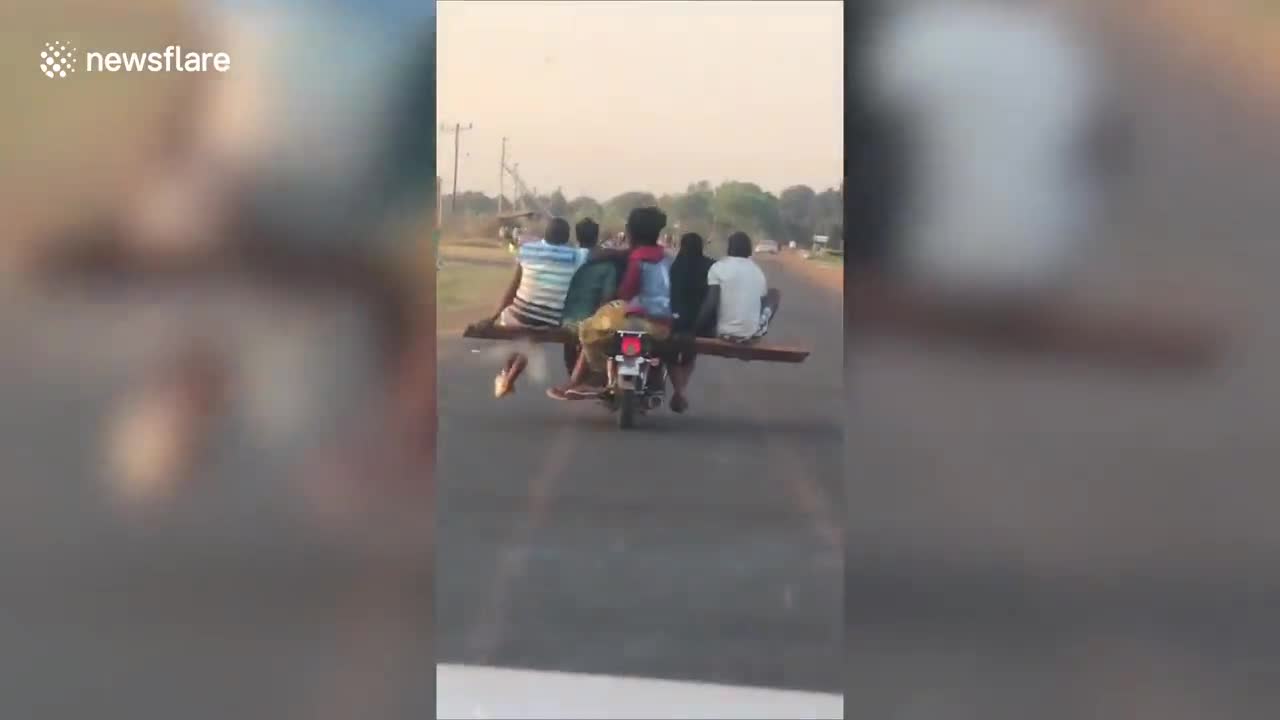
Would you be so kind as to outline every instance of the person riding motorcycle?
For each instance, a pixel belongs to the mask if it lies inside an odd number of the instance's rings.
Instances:
[[[670,299],[670,258],[657,241],[667,221],[666,215],[657,206],[633,209],[627,219],[626,232],[630,245],[625,272],[619,286],[617,299],[605,305],[578,326],[582,353],[567,386],[549,389],[548,394],[555,399],[596,397],[605,391],[604,387],[584,382],[589,371],[598,376],[606,370],[608,345],[619,330],[627,329],[642,330],[660,342],[671,337],[673,317]]]

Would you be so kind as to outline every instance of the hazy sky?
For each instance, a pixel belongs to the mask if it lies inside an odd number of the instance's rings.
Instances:
[[[438,112],[441,123],[474,123],[474,129],[462,134],[458,189],[497,193],[502,136],[509,137],[508,156],[527,183],[544,194],[560,186],[569,198],[585,193],[602,200],[626,190],[679,191],[692,181],[733,179],[755,182],[774,192],[801,182],[819,188],[838,186],[842,165],[843,60],[842,3],[835,0],[762,2],[631,2],[619,0],[566,2],[491,2],[441,0],[438,9]],[[437,158],[445,193],[451,190],[454,154],[452,134],[441,134]]]

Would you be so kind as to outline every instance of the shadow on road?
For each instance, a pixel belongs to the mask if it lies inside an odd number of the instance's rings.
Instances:
[[[638,440],[651,435],[677,435],[714,441],[719,436],[741,437],[745,433],[766,433],[779,441],[794,442],[838,442],[842,436],[841,427],[823,418],[801,418],[772,420],[761,416],[699,415],[694,414],[676,415],[664,409],[638,418],[636,427],[625,434]],[[591,435],[620,433],[615,415],[593,401],[558,402],[548,399],[546,410],[517,415],[503,414],[490,416],[485,412],[483,420],[490,429],[515,433],[526,431],[532,414],[540,427],[550,432],[564,429]],[[472,415],[468,412],[458,412],[459,419]]]

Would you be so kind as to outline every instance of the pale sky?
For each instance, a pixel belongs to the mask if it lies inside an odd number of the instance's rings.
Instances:
[[[544,194],[559,186],[569,198],[585,193],[602,201],[624,191],[673,192],[696,180],[754,182],[775,193],[800,182],[819,190],[839,186],[843,152],[843,4],[837,0],[753,2],[674,2],[607,0],[564,2],[441,0],[438,6],[438,118],[441,123],[472,123],[475,129],[462,133],[458,189],[497,193],[502,136],[508,137],[508,161],[516,161],[524,181]],[[454,154],[453,133],[442,133],[438,147],[438,166],[446,194],[451,190]]]

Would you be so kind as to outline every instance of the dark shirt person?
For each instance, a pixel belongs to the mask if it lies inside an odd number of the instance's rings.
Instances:
[[[601,306],[615,298],[620,280],[625,267],[625,259],[609,256],[595,256],[575,272],[566,297],[562,318],[562,326],[577,333],[579,323],[595,314]],[[599,242],[599,225],[589,217],[578,222],[574,228],[579,248],[589,251],[596,249]],[[566,343],[564,347],[566,369],[571,375],[578,359],[579,347],[577,343]]]
[[[715,261],[705,255],[703,238],[698,233],[686,233],[681,237],[679,250],[671,266],[672,308],[675,315],[674,328],[675,332],[707,337],[715,335],[709,323],[701,328],[694,328],[698,313],[705,299],[708,289],[707,276]]]
[[[708,275],[715,261],[704,254],[704,239],[696,233],[686,233],[681,238],[679,251],[671,268],[672,308],[675,315],[674,332],[684,336],[714,337],[714,317],[698,326],[698,317],[709,290]],[[673,389],[671,408],[676,412],[684,412],[687,406],[686,388],[695,366],[696,354],[691,347],[678,354],[669,368]]]
[[[561,325],[576,330],[578,323],[594,314],[602,304],[615,298],[625,263],[622,258],[608,255],[588,255],[587,262],[575,272],[566,296]],[[579,247],[590,252],[598,248],[599,226],[592,218],[585,218],[574,226]]]

